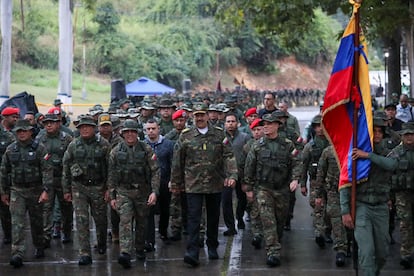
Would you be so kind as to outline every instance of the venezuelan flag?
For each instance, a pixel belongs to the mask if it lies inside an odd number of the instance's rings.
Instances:
[[[349,23],[342,37],[324,99],[324,104],[322,114],[322,123],[328,138],[334,146],[337,160],[340,166],[340,173],[339,190],[343,187],[350,186],[353,178],[352,169],[353,130],[357,127],[357,147],[367,152],[372,152],[372,143],[373,131],[371,99],[368,70],[367,49],[365,39],[361,33],[359,37],[360,42],[359,45],[355,45],[355,34],[356,30],[355,13],[358,11],[359,5],[354,5],[354,11]],[[370,160],[366,159],[357,160],[356,181],[361,182],[367,178],[370,168]],[[354,108],[359,108],[357,121],[357,125],[354,125]],[[356,66],[358,69],[358,82],[353,82],[353,76]],[[359,55],[357,67],[355,63],[354,55]]]

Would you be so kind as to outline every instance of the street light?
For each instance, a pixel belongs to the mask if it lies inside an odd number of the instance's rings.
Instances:
[[[385,104],[387,104],[387,99],[389,96],[387,92],[387,65],[389,54],[388,50],[385,49],[384,52],[384,88],[385,100]]]

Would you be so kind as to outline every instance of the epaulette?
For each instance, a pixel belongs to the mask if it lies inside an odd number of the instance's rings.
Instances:
[[[260,137],[262,138],[259,138],[258,143],[261,145],[265,144],[265,140],[264,137]]]
[[[182,130],[182,133],[185,133],[191,130],[190,128],[184,128],[186,129]]]
[[[216,126],[214,126],[214,128],[220,131],[223,131],[223,128]]]

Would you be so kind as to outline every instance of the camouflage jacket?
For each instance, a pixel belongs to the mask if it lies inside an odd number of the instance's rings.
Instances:
[[[290,180],[299,180],[301,168],[301,164],[295,154],[296,151],[293,142],[288,139],[279,136],[274,139],[270,139],[263,137],[258,140],[252,145],[245,162],[245,181],[247,185],[247,190],[250,191],[254,188],[276,190],[288,190]]]
[[[180,135],[180,134],[175,128],[170,131],[164,136],[165,138],[170,140],[174,142],[175,143],[178,139]]]
[[[40,144],[36,141],[31,140],[29,143],[23,143],[16,141],[8,146],[3,156],[0,170],[1,174],[0,181],[0,194],[9,194],[11,189],[17,189],[39,187],[43,187],[44,191],[52,187],[53,183],[53,170],[51,164],[45,160],[46,153],[46,149],[44,145]]]
[[[316,196],[321,198],[324,191],[338,191],[338,187],[340,172],[336,159],[334,155],[334,150],[333,146],[327,146],[323,151],[319,160],[318,165],[316,180],[315,186],[316,190]]]
[[[305,145],[301,156],[302,164],[302,168],[301,177],[299,183],[301,187],[305,187],[309,175],[310,180],[315,180],[317,175],[318,163],[323,150],[329,145],[328,140],[320,137],[315,137],[312,141]]]
[[[37,136],[36,139],[40,141],[46,148],[47,154],[45,158],[53,167],[53,176],[58,177],[62,177],[62,170],[63,166],[62,161],[64,154],[68,146],[73,139],[70,135],[63,131],[59,131],[59,132],[53,135],[48,134],[45,132]]]
[[[141,141],[137,141],[137,144],[131,147],[123,141],[111,150],[109,159],[108,170],[108,180],[107,182],[110,193],[111,199],[116,199],[116,192],[122,190],[137,190],[146,198],[152,191],[158,195],[160,182],[160,171],[156,161],[155,155],[149,145]]]
[[[63,175],[62,184],[64,193],[70,193],[72,185],[100,186],[106,190],[106,185],[108,169],[108,162],[111,146],[107,140],[97,136],[95,136],[90,139],[84,139],[80,137],[75,138],[69,145],[63,157]]]
[[[237,165],[230,144],[225,142],[225,137],[222,129],[209,126],[207,134],[201,134],[197,128],[184,129],[174,147],[174,152],[172,165],[171,188],[181,189],[185,186],[185,191],[189,193],[217,193],[221,192],[224,186],[224,178],[231,178],[237,180],[238,176],[237,171]]]
[[[0,157],[3,155],[9,145],[15,141],[15,136],[10,131],[6,131],[2,125],[0,123]]]

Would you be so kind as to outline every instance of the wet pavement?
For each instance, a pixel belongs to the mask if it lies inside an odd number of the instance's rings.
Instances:
[[[0,243],[0,275],[122,275],[240,275],[304,275],[309,276],[316,275],[320,276],[335,275],[354,275],[352,260],[348,257],[345,267],[337,268],[335,264],[335,251],[329,246],[321,250],[315,243],[313,233],[311,217],[311,209],[308,203],[308,197],[304,197],[297,191],[297,199],[291,231],[285,231],[282,241],[281,266],[276,268],[267,268],[265,249],[255,250],[251,244],[252,237],[248,221],[245,230],[239,230],[237,235],[229,238],[222,235],[226,228],[223,222],[220,223],[219,240],[220,244],[218,250],[220,260],[208,260],[206,247],[200,251],[200,266],[196,268],[189,267],[183,263],[183,254],[185,250],[185,235],[181,241],[166,244],[157,238],[155,251],[147,254],[147,260],[144,262],[133,259],[132,269],[125,270],[117,262],[119,251],[119,245],[111,243],[108,238],[108,248],[105,255],[100,255],[93,251],[93,262],[91,266],[82,267],[78,266],[78,246],[76,242],[76,229],[74,232],[75,242],[63,245],[59,240],[52,240],[51,248],[45,251],[46,257],[42,259],[35,259],[33,255],[34,251],[31,241],[29,228],[26,232],[26,251],[23,268],[15,269],[9,265],[10,253],[10,245],[4,245]],[[381,275],[414,275],[414,270],[402,270],[399,264],[399,238],[398,228],[393,232],[397,243],[391,246],[391,254]],[[317,108],[309,107],[290,110],[299,120],[302,129],[306,123],[317,112]],[[92,227],[91,240],[95,241],[95,234]],[[4,236],[0,229],[0,241]]]

